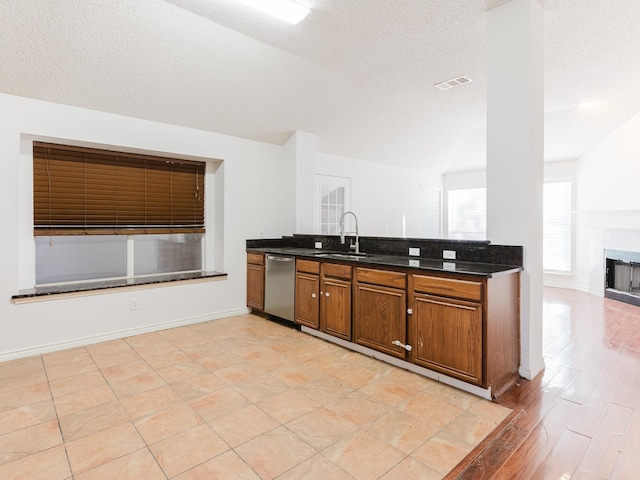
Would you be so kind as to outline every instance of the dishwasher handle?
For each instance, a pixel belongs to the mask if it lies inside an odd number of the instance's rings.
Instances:
[[[270,255],[267,255],[267,259],[269,260],[283,262],[292,262],[294,259],[294,257],[282,257]]]

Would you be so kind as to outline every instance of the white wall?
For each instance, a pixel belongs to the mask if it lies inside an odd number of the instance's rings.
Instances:
[[[579,159],[579,179],[582,189],[589,194],[581,195],[578,201],[579,210],[586,214],[609,212],[640,212],[640,200],[638,196],[638,180],[640,176],[640,113],[638,113]],[[640,218],[632,217],[633,228],[637,228],[640,224]],[[603,184],[611,188],[602,188]]]
[[[299,133],[304,137],[304,149],[295,141],[283,147],[240,139],[218,134],[13,96],[0,94],[0,213],[5,222],[4,234],[0,238],[0,298],[5,298],[0,304],[0,361],[130,335],[135,333],[227,316],[245,311],[246,267],[245,242],[246,238],[277,238],[297,231],[300,212],[312,212],[313,195],[303,188],[305,195],[295,194],[298,205],[292,208],[295,189],[291,189],[291,166],[304,161],[304,174],[311,177],[316,173],[351,177],[352,209],[358,213],[361,235],[418,237],[420,228],[419,200],[420,184],[441,187],[441,178],[422,172],[320,153],[311,152],[313,168],[308,167],[310,151],[315,143],[312,135]],[[115,289],[78,297],[52,297],[45,300],[16,304],[10,300],[21,289],[32,287],[35,275],[32,210],[31,143],[33,139],[64,142],[81,145],[171,155],[208,161],[206,217],[207,221],[206,258],[207,267],[227,272],[228,278],[205,282],[172,284],[133,289]],[[130,312],[130,301],[137,299],[139,310]],[[314,219],[304,220],[303,231]],[[313,178],[307,178],[305,185],[313,185]],[[221,225],[212,229],[215,218]]]
[[[0,331],[0,361],[75,345],[88,343],[170,325],[204,320],[245,311],[246,260],[244,248],[246,238],[277,237],[294,231],[294,218],[282,216],[284,197],[279,187],[284,167],[283,147],[245,140],[218,134],[23,98],[0,94],[0,214],[4,221],[3,234],[0,238]],[[46,138],[82,144],[223,161],[215,174],[208,172],[207,189],[213,185],[223,204],[224,211],[217,213],[223,224],[215,233],[207,223],[207,267],[222,268],[229,275],[226,279],[200,283],[170,285],[126,291],[115,289],[102,294],[72,298],[61,298],[16,305],[10,299],[33,278],[33,255],[31,199],[31,178],[24,164],[30,157],[22,150],[25,138]],[[138,299],[139,311],[129,311],[130,298]],[[207,203],[207,222],[213,218],[215,207]]]
[[[351,178],[351,210],[357,214],[360,236],[385,236],[415,238],[420,237],[420,185],[426,185],[442,189],[441,175],[431,175],[425,172],[365,161],[351,158],[320,153],[315,154],[315,173]],[[405,220],[403,232],[403,216]]]
[[[602,296],[604,291],[604,249],[640,251],[640,200],[638,184],[640,177],[640,113],[633,117],[578,160],[577,179],[579,187],[577,199],[577,251],[578,263],[585,267],[578,269],[577,283],[581,289],[593,294]]]
[[[315,136],[305,132],[295,131],[284,146],[286,161],[287,185],[284,186],[287,191],[287,200],[286,205],[289,209],[290,214],[295,218],[295,230],[289,233],[309,234],[313,232],[314,212],[313,197],[314,181],[313,166],[315,154]]]

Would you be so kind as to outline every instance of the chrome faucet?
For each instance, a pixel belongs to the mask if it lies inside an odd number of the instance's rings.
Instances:
[[[359,253],[359,241],[358,224],[358,220],[356,214],[350,211],[346,211],[341,217],[339,222],[340,232],[340,238],[341,244],[345,244],[345,234],[355,233],[355,245],[350,245],[350,248],[353,249],[355,248],[355,253]],[[344,217],[349,214],[350,214],[354,217],[355,221],[355,232],[344,232]]]

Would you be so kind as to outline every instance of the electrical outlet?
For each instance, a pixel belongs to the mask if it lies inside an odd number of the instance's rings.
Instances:
[[[139,310],[138,299],[130,299],[130,310],[133,311]]]
[[[454,260],[456,259],[456,251],[448,250],[443,250],[443,259],[447,259]]]
[[[420,256],[420,248],[411,248],[410,246],[409,251],[409,255],[412,256]]]
[[[315,248],[318,249],[322,249],[322,242],[315,242]]]

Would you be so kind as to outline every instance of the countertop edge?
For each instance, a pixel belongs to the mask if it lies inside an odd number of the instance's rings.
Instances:
[[[226,278],[228,273],[214,271],[203,271],[190,273],[172,274],[126,279],[86,282],[38,287],[21,290],[10,298],[15,303],[25,303],[41,299],[54,298],[59,298],[63,296],[73,296],[102,293],[111,290],[116,290],[126,288],[166,286],[177,283],[189,283]]]
[[[254,252],[287,255],[319,261],[328,261],[353,265],[373,265],[438,272],[443,273],[479,276],[487,278],[515,273],[525,270],[520,266],[472,262],[462,262],[454,260],[432,259],[428,258],[385,254],[369,254],[360,258],[344,258],[325,256],[332,253],[327,251],[294,247],[248,247],[245,252]],[[420,263],[412,266],[411,261]],[[459,264],[463,269],[456,269]],[[449,268],[442,267],[450,264]],[[343,254],[346,252],[334,252]],[[427,262],[433,262],[430,266]]]

